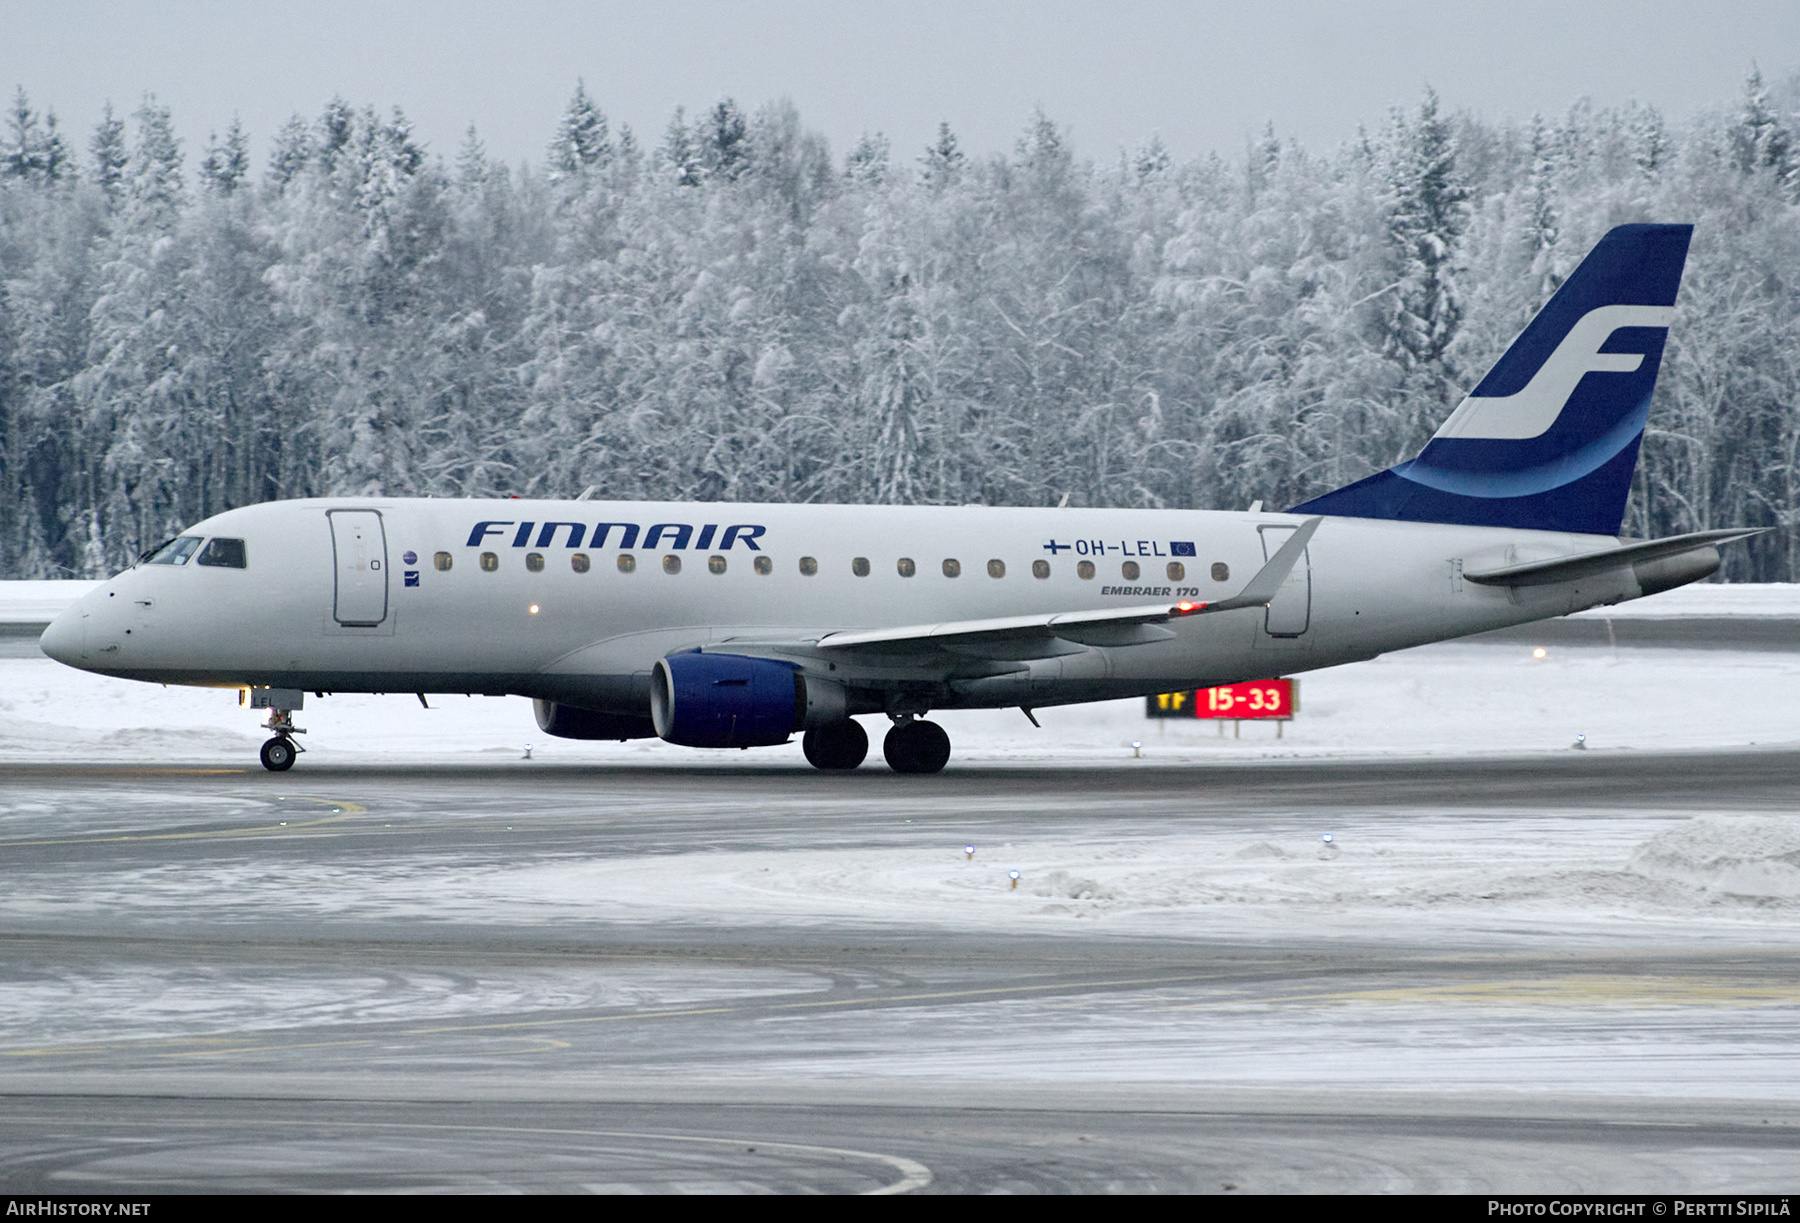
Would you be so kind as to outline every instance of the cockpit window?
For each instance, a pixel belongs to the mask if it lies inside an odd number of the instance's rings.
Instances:
[[[247,567],[245,542],[241,539],[215,537],[209,541],[196,559],[197,565],[243,569]]]
[[[148,564],[185,565],[204,540],[198,536],[180,536],[170,541],[155,552],[148,560]]]

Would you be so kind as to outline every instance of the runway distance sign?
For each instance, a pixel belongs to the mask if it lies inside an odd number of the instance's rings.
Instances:
[[[1268,679],[1202,689],[1157,694],[1146,698],[1146,717],[1243,720],[1258,719],[1291,719],[1298,710],[1298,682],[1292,679]]]

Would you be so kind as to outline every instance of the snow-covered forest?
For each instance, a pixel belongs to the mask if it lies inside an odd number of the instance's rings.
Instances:
[[[18,95],[0,134],[0,577],[103,576],[192,521],[245,502],[323,494],[600,496],[669,499],[1233,507],[1290,504],[1410,456],[1604,231],[1627,220],[1692,221],[1698,226],[1625,528],[1642,537],[1737,524],[1792,526],[1800,493],[1800,80],[1771,87],[1755,76],[1712,114],[1675,119],[1640,106],[1497,124],[1447,110],[1429,91],[1335,151],[1305,150],[1271,132],[1239,158],[1174,162],[1154,138],[1115,159],[1083,160],[1049,116],[1032,116],[1010,155],[966,155],[947,126],[928,149],[898,149],[871,135],[839,157],[782,102],[748,113],[726,100],[651,137],[614,127],[583,87],[547,128],[543,163],[511,168],[488,158],[475,130],[447,157],[420,146],[403,115],[331,102],[316,119],[292,119],[258,167],[237,125],[186,155],[172,115],[153,100],[75,133]],[[1728,577],[1768,582],[1800,579],[1800,533],[1786,529],[1729,552]]]

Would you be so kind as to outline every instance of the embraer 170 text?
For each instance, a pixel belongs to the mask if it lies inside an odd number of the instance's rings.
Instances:
[[[80,600],[43,633],[43,651],[75,668],[136,680],[245,689],[270,715],[262,762],[276,771],[293,765],[303,691],[518,694],[533,698],[542,730],[572,739],[653,737],[701,749],[777,745],[802,732],[806,757],[822,770],[857,767],[869,743],[854,715],[886,714],[885,758],[900,773],[936,773],[951,755],[946,733],[923,716],[933,709],[1057,705],[1201,687],[1364,660],[1388,651],[1640,597],[1702,578],[1719,567],[1718,545],[1754,531],[1709,531],[1644,542],[1617,537],[1691,236],[1691,226],[1635,224],[1609,232],[1414,459],[1283,512],[906,507],[342,497],[260,504],[211,516]]]

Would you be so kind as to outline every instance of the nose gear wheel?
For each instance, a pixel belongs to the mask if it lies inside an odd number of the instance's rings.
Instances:
[[[277,772],[285,771],[292,768],[299,752],[304,750],[295,740],[293,736],[307,733],[303,729],[293,726],[291,710],[271,709],[269,719],[262,728],[274,731],[274,736],[263,744],[260,751],[261,762],[266,769]]]
[[[262,745],[260,753],[261,762],[266,769],[277,772],[289,770],[294,764],[297,754],[297,746],[292,740],[278,736],[267,741]]]

